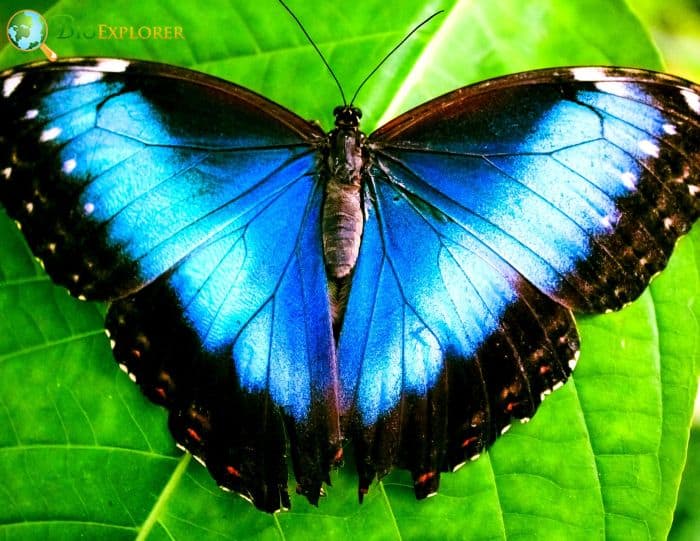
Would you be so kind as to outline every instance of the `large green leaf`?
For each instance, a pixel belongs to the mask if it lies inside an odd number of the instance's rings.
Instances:
[[[416,503],[408,474],[398,470],[373,487],[363,506],[358,506],[352,463],[333,476],[333,485],[317,509],[293,495],[293,511],[272,516],[256,511],[241,499],[218,490],[203,468],[176,450],[167,432],[165,412],[147,402],[114,364],[101,326],[105,306],[81,303],[54,286],[34,262],[18,231],[0,214],[0,479],[0,534],[5,539],[266,539],[563,539],[663,539],[669,529],[684,460],[695,386],[700,247],[699,231],[681,241],[669,267],[637,303],[617,314],[579,319],[584,351],[574,378],[544,403],[531,423],[513,428],[488,454],[454,474],[444,475],[439,496]],[[473,1],[359,0],[354,4],[296,0],[292,6],[326,54],[349,93],[376,61],[416,23],[439,8],[446,12],[403,47],[370,82],[357,101],[366,113],[364,127],[369,131],[383,119],[442,92],[490,76],[548,65],[605,63],[660,68],[660,61],[644,30],[621,1],[601,0]],[[253,2],[142,2],[126,11],[120,3],[65,1],[44,4],[50,27],[48,44],[61,55],[105,55],[158,60],[197,68],[238,82],[327,125],[339,95],[316,55],[281,7],[272,0]],[[186,40],[104,40],[96,33],[99,26],[182,26]],[[40,53],[23,54],[7,46],[0,53],[0,68],[39,58]],[[14,10],[3,5],[3,21]]]

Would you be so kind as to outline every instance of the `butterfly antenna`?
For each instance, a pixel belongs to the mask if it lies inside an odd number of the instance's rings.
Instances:
[[[352,106],[361,89],[366,83],[388,59],[392,54],[396,51],[415,33],[422,27],[438,15],[445,11],[441,10],[431,15],[416,26],[392,49],[362,81],[355,92],[350,102]]]
[[[306,37],[309,42],[319,55],[334,80],[340,92],[342,100],[344,105],[347,105],[347,101],[342,87],[339,81],[331,67],[319,48],[309,34],[299,19],[283,0],[278,0],[279,2],[286,10],[296,22],[299,27]]]

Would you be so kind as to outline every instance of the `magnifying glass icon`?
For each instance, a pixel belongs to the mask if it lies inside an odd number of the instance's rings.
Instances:
[[[55,61],[58,57],[56,53],[45,44],[46,39],[48,35],[48,26],[46,21],[41,14],[33,10],[26,9],[17,12],[9,19],[6,31],[7,37],[10,43],[17,49],[23,52],[29,52],[40,49],[49,61]]]

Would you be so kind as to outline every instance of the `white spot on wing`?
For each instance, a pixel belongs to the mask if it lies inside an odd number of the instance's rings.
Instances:
[[[128,374],[128,368],[125,364],[121,363],[119,363],[119,369],[125,373]]]
[[[12,172],[12,168],[11,167],[7,167],[3,169],[2,169],[1,173],[4,178],[9,180],[10,177]]]
[[[689,90],[681,90],[681,94],[690,108],[692,110],[696,113],[700,114],[700,96]]]
[[[521,418],[520,419],[520,423],[523,424],[528,423],[530,421],[530,417],[523,417]]]
[[[47,142],[52,140],[59,136],[62,131],[60,127],[53,127],[43,131],[40,136],[39,139],[40,142]]]
[[[612,228],[612,223],[610,219],[610,216],[603,216],[599,221],[602,226],[607,230],[611,230]]]
[[[62,169],[64,173],[69,174],[74,170],[77,164],[76,160],[72,158],[65,161],[62,166]]]
[[[663,221],[665,229],[670,229],[673,224],[673,219],[669,217],[665,217]]]
[[[254,503],[252,498],[246,495],[239,493],[237,494],[244,500],[251,504],[253,504]]]
[[[700,188],[698,185],[694,185],[692,184],[687,186],[690,194],[694,196],[699,194],[700,192]]]
[[[136,377],[135,374],[130,372],[128,375],[129,379],[134,383],[138,382]]]
[[[637,177],[631,172],[625,172],[620,175],[620,179],[622,180],[624,186],[631,190],[635,190],[636,188]]]
[[[106,60],[101,60],[96,63],[96,67],[101,71],[108,72],[123,72],[126,70],[130,63],[129,61],[117,59],[104,59]]]
[[[602,92],[608,93],[622,97],[629,97],[633,95],[628,84],[618,81],[604,81],[595,83],[595,87]]]
[[[467,462],[463,462],[456,465],[452,468],[452,472],[455,472],[462,468],[466,463]]]
[[[3,85],[3,96],[7,98],[11,95],[21,82],[24,76],[24,73],[17,73],[4,80]]]
[[[579,81],[598,81],[607,79],[606,71],[604,68],[596,67],[582,67],[578,68],[573,68],[571,72],[574,78]]]
[[[98,81],[103,78],[103,73],[96,71],[81,71],[83,72],[78,72],[72,82],[76,86],[87,84]]]
[[[654,143],[648,140],[641,140],[638,145],[639,149],[646,154],[658,158],[660,150],[658,146]]]
[[[30,120],[35,118],[37,117],[39,113],[38,109],[30,109],[25,112],[24,119]]]
[[[500,434],[502,435],[509,431],[511,427],[511,424],[507,424],[509,425],[506,425],[501,429]]]
[[[475,461],[480,457],[480,453],[477,453],[469,458],[470,461]]]
[[[25,208],[28,214],[31,214],[33,211],[33,203],[29,202],[25,205]]]
[[[677,130],[675,125],[667,123],[666,122],[663,126],[663,128],[664,132],[669,135],[673,135],[677,134]]]
[[[564,383],[563,381],[558,381],[552,386],[552,390],[555,391],[563,387]]]
[[[88,202],[83,206],[84,214],[89,216],[91,214],[94,212],[95,207],[93,203]]]

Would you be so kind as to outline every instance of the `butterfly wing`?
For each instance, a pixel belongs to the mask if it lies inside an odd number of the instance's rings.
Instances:
[[[170,408],[170,427],[177,441],[205,463],[219,483],[252,499],[256,506],[271,511],[288,506],[285,430],[291,441],[295,472],[304,492],[315,502],[340,440],[333,376],[334,348],[319,231],[322,188],[315,173],[317,140],[324,134],[315,126],[250,91],[194,72],[155,64],[117,60],[79,60],[19,69],[3,74],[1,99],[0,198],[9,215],[16,220],[50,276],[80,298],[112,301],[106,320],[116,359],[150,398]]]
[[[579,343],[570,310],[597,312],[619,309],[640,295],[654,274],[665,267],[677,238],[688,230],[700,212],[700,88],[686,81],[651,72],[605,68],[576,68],[524,73],[463,88],[406,113],[369,136],[371,163],[367,179],[367,222],[338,346],[342,407],[354,411],[351,433],[356,440],[361,493],[376,474],[383,475],[394,463],[410,468],[418,497],[436,492],[441,470],[452,469],[475,457],[516,419],[531,418],[545,394],[564,383],[575,363]]]

